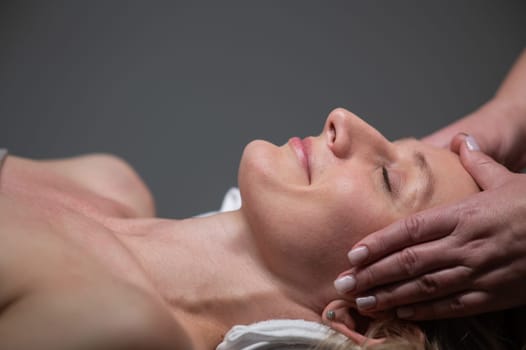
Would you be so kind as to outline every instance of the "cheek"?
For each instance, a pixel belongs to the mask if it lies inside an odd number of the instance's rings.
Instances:
[[[328,269],[336,267],[341,268],[341,264],[345,264],[347,251],[356,243],[370,233],[385,226],[394,220],[390,214],[391,210],[386,207],[386,201],[379,198],[371,189],[364,186],[365,182],[355,177],[354,181],[336,182],[314,193],[310,193],[310,198],[299,201],[301,210],[290,212],[286,219],[289,234],[295,232],[296,241],[289,241],[290,246],[300,250],[305,260],[318,261],[325,261]]]
[[[308,270],[314,279],[332,278],[348,266],[346,254],[352,245],[387,221],[385,206],[385,200],[381,200],[368,183],[368,178],[327,176],[327,180],[318,185],[310,187],[292,185],[278,181],[272,175],[273,168],[264,165],[261,159],[269,155],[260,149],[251,149],[247,147],[244,157],[250,155],[254,158],[247,158],[242,161],[240,169],[239,183],[243,199],[243,212],[252,230],[254,240],[263,259],[271,270],[291,278],[303,275],[297,272]]]
[[[370,179],[355,178],[353,182],[342,183],[333,187],[333,206],[331,210],[334,221],[338,223],[340,229],[343,228],[349,242],[353,244],[374,231],[386,225],[394,220],[392,207],[389,207],[389,203],[388,199],[382,198],[380,193],[369,185],[367,185]]]

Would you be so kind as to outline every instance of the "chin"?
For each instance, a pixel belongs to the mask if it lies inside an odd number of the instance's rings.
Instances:
[[[252,196],[252,190],[256,191],[261,187],[263,183],[268,182],[268,179],[273,177],[272,160],[275,156],[273,149],[278,147],[268,142],[261,140],[255,140],[246,145],[243,151],[238,172],[238,185],[244,202],[249,201]]]
[[[242,155],[238,175],[238,184],[242,198],[242,211],[247,220],[259,251],[264,261],[269,265],[273,265],[276,261],[275,253],[277,248],[282,245],[287,236],[280,233],[283,228],[281,214],[290,211],[290,202],[291,198],[286,174],[291,172],[289,163],[292,163],[286,149],[278,147],[266,141],[258,140],[249,143],[245,148]],[[269,266],[272,271],[277,266],[271,267]]]
[[[243,201],[241,210],[249,225],[260,256],[269,270],[276,275],[296,283],[303,283],[304,277],[297,273],[305,268],[313,269],[312,263],[323,272],[322,276],[310,276],[318,281],[330,277],[330,284],[339,271],[328,271],[318,266],[322,259],[327,260],[326,249],[319,248],[327,244],[328,233],[319,229],[320,226],[326,230],[330,223],[326,221],[330,216],[311,195],[309,187],[305,180],[305,172],[292,151],[288,146],[278,147],[267,142],[258,140],[250,143],[246,146],[241,159],[238,177],[238,183]],[[334,267],[335,263],[326,261],[327,265]],[[344,262],[344,257],[338,260]]]
[[[246,145],[243,151],[238,172],[238,186],[240,190],[242,199],[242,205],[243,209],[251,208],[257,205],[264,193],[269,191],[266,189],[272,181],[271,179],[275,177],[274,172],[272,159],[276,157],[275,150],[277,147],[271,143],[261,140],[255,140]]]

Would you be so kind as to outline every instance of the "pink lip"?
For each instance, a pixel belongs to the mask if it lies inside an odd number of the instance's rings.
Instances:
[[[308,139],[301,140],[299,137],[292,137],[288,142],[292,147],[296,153],[302,165],[305,169],[308,177],[309,183],[310,185],[311,181],[310,166],[309,161],[310,143]]]

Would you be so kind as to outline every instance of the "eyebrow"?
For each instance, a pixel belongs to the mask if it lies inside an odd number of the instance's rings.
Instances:
[[[431,197],[434,192],[435,186],[434,187],[435,182],[435,178],[433,173],[428,163],[424,154],[416,150],[413,154],[413,158],[416,164],[420,170],[424,180],[424,184],[423,188],[424,188],[422,199],[427,202]]]

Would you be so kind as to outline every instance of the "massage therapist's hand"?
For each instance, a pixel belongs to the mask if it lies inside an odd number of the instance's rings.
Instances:
[[[513,173],[477,149],[474,139],[459,135],[452,141],[452,148],[458,151],[463,164],[484,191],[447,207],[432,208],[395,223],[366,237],[356,244],[349,254],[352,269],[342,274],[335,284],[347,297],[357,298],[358,308],[364,313],[372,315],[385,310],[394,310],[399,318],[416,319],[429,319],[457,317],[513,307],[526,304],[526,174]]]

